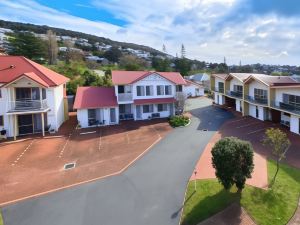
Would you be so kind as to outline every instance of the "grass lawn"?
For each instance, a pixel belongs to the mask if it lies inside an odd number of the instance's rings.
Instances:
[[[194,225],[220,211],[233,202],[239,202],[259,225],[281,225],[286,224],[293,215],[296,209],[300,192],[300,170],[283,164],[282,163],[274,185],[272,189],[267,190],[246,186],[241,195],[236,192],[236,188],[234,187],[229,191],[225,191],[216,179],[208,180],[201,180],[197,181],[197,192],[194,192],[194,185],[193,181],[188,184],[188,188],[186,196],[186,200],[182,216],[182,224]],[[277,169],[274,161],[268,160],[268,168],[269,182]]]
[[[3,221],[1,213],[1,209],[0,211],[0,225],[3,225]]]

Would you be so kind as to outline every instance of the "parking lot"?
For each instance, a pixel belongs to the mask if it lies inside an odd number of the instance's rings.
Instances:
[[[22,199],[81,183],[116,174],[124,170],[144,153],[153,145],[163,138],[171,129],[166,120],[159,120],[135,122],[132,121],[124,122],[120,125],[105,127],[100,127],[84,129],[75,129],[76,125],[76,118],[74,116],[63,126],[59,133],[51,136],[41,137],[35,137],[21,140],[18,142],[0,144],[0,204],[7,203],[18,199]]]

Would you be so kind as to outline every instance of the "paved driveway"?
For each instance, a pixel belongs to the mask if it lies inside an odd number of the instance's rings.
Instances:
[[[98,224],[105,225],[116,225],[120,224],[125,225],[159,225],[178,224],[186,185],[198,159],[204,148],[216,130],[226,119],[232,115],[223,110],[211,107],[211,101],[205,98],[189,100],[189,107],[193,115],[191,125],[185,128],[180,128],[176,129],[170,133],[161,141],[157,144],[143,157],[121,175],[103,179],[90,183],[75,187],[62,191],[55,192],[38,198],[24,201],[4,208],[3,213],[5,225],[94,225]],[[202,131],[202,129],[208,129],[208,131]]]

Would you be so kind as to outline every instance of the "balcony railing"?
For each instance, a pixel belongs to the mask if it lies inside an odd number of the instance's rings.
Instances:
[[[298,114],[300,115],[300,104],[292,104],[276,101],[272,101],[271,104],[272,107],[286,111],[293,113]]]
[[[8,112],[16,112],[29,111],[33,111],[44,110],[48,108],[47,100],[46,99],[42,100],[29,100],[25,99],[27,100],[20,100],[12,101],[8,102]]]
[[[219,87],[215,87],[214,90],[215,92],[224,93],[224,88]]]
[[[230,96],[238,98],[242,98],[243,97],[243,93],[242,92],[230,91],[226,91],[226,93],[229,97]]]
[[[250,102],[259,104],[266,105],[268,104],[268,100],[265,98],[257,98],[252,96],[246,95],[245,98],[245,100]]]
[[[119,102],[123,102],[132,101],[133,100],[133,96],[132,93],[120,93],[122,94],[118,94],[118,100]]]

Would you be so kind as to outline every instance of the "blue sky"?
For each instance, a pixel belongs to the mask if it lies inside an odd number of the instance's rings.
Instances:
[[[130,0],[51,0],[0,0],[0,19],[46,25],[84,32],[113,39],[113,40],[129,42],[146,45],[162,50],[162,44],[166,45],[168,53],[174,55],[180,51],[180,44],[184,44],[189,58],[215,62],[222,62],[224,55],[230,64],[238,64],[240,60],[244,63],[255,63],[284,64],[299,65],[300,59],[300,5],[297,0],[154,0],[150,1]]]

